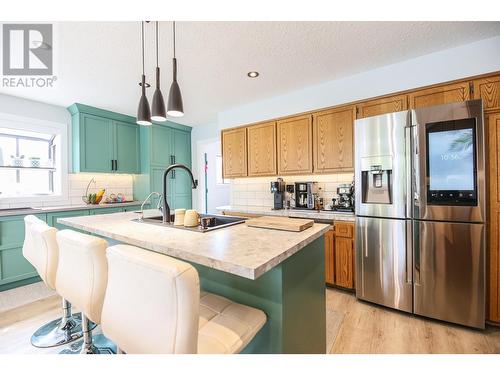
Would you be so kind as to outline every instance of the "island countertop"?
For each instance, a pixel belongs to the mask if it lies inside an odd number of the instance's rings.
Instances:
[[[118,241],[175,257],[187,261],[203,265],[211,268],[254,280],[281,263],[318,238],[325,234],[329,229],[329,225],[315,223],[312,227],[300,232],[293,232],[249,227],[243,223],[203,233],[132,221],[138,218],[139,214],[132,212],[118,213],[66,218],[59,218],[58,222],[69,227],[85,231]],[[145,217],[159,215],[157,210],[145,210]]]

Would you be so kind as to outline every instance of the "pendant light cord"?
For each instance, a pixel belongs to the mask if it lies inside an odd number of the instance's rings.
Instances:
[[[144,37],[144,21],[141,22],[142,40],[142,74],[144,75],[145,69],[145,65],[144,48],[144,42],[145,44]]]
[[[159,30],[159,23],[160,22],[156,21],[156,62],[157,68],[159,65]]]
[[[173,45],[174,55],[174,59],[176,56],[176,36],[175,21],[173,21]]]

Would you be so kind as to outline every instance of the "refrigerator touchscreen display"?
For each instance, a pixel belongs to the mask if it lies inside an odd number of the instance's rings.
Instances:
[[[428,203],[447,205],[473,205],[477,204],[476,192],[475,127],[475,119],[458,120],[427,124],[427,199]]]

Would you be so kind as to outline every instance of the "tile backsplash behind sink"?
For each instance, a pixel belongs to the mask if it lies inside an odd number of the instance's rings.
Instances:
[[[113,192],[116,196],[119,192],[125,195],[127,201],[129,200],[133,200],[133,176],[126,174],[77,173],[75,174],[69,174],[69,196],[71,204],[76,204],[83,203],[81,197],[85,195],[86,189],[89,182],[93,177],[96,182],[91,184],[89,188],[89,193],[95,193],[102,188],[106,190],[103,200]]]
[[[242,178],[232,179],[230,183],[230,204],[233,206],[267,206],[271,207],[273,204],[273,195],[270,191],[270,181],[276,181],[277,177],[258,177],[254,178]],[[318,182],[318,188],[321,188],[320,192],[320,196],[324,198],[325,203],[329,203],[333,197],[337,197],[337,188],[339,184],[351,183],[354,177],[353,173],[341,173],[337,174],[313,175],[291,176],[281,176],[286,184],[292,184],[296,182],[305,182],[307,181]]]
[[[38,206],[46,206],[46,207],[84,204],[81,197],[84,195],[89,182],[93,177],[97,183],[90,184],[89,193],[95,193],[102,188],[106,189],[104,200],[106,196],[112,193],[116,194],[120,193],[124,194],[127,200],[133,200],[133,176],[125,174],[86,173],[77,173],[75,174],[68,174],[68,196],[56,201],[52,200],[45,202],[31,202],[28,197],[25,201],[20,203],[0,204],[0,208],[9,208]]]

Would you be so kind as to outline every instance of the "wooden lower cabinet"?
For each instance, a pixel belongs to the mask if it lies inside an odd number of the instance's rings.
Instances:
[[[348,289],[355,289],[354,264],[354,223],[348,222],[334,222],[334,229],[325,234],[325,280],[327,285],[337,286]]]
[[[325,282],[328,284],[335,285],[335,266],[334,268],[335,263],[334,259],[335,255],[334,248],[335,250],[335,243],[334,245],[335,237],[334,230],[329,230],[325,235],[325,276]]]

